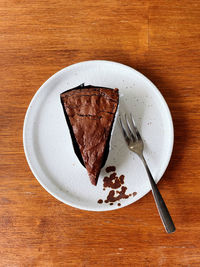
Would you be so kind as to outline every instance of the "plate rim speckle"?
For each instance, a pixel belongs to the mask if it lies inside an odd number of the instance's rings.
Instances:
[[[145,80],[159,97],[160,101],[161,101],[165,108],[169,126],[169,143],[167,159],[164,166],[160,177],[157,182],[161,179],[163,175],[167,168],[170,161],[173,149],[174,141],[174,130],[172,117],[168,106],[163,96],[156,86],[144,75],[138,71],[133,68],[118,62],[103,60],[88,60],[90,61],[85,61],[73,64],[60,70],[54,74],[48,79],[44,82],[34,95],[27,109],[26,114],[24,119],[23,132],[23,143],[25,155],[29,166],[32,172],[35,177],[45,190],[57,199],[62,202],[73,207],[84,210],[93,211],[106,211],[119,209],[131,204],[136,200],[130,202],[120,206],[117,205],[109,206],[106,208],[99,205],[98,208],[92,208],[85,206],[83,206],[78,203],[67,201],[58,195],[58,193],[53,191],[45,185],[38,175],[37,170],[33,165],[31,161],[28,141],[27,138],[27,128],[28,122],[30,118],[30,112],[33,105],[38,96],[43,89],[47,85],[54,79],[58,77],[67,70],[78,67],[83,64],[92,64],[96,65],[101,64],[99,65],[105,64],[118,65],[126,70],[132,71],[136,73],[140,78]],[[146,195],[150,191],[150,187],[145,192],[138,200]],[[67,89],[63,88],[63,91]]]

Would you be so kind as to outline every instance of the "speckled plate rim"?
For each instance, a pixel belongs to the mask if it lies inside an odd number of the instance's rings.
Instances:
[[[37,97],[46,85],[56,78],[61,75],[67,70],[69,70],[77,66],[82,65],[86,63],[97,64],[104,64],[104,63],[113,65],[114,64],[118,65],[130,71],[130,70],[134,72],[143,79],[147,82],[154,92],[159,98],[166,111],[166,114],[168,118],[169,130],[169,136],[168,134],[169,140],[168,154],[166,157],[167,159],[165,163],[165,167],[164,167],[160,177],[157,181],[157,183],[159,182],[166,170],[170,161],[173,149],[174,141],[174,130],[172,117],[168,106],[164,98],[161,93],[158,89],[148,78],[138,71],[133,68],[118,62],[103,60],[91,60],[89,61],[85,61],[73,64],[69,66],[64,68],[52,75],[49,79],[45,81],[42,85],[37,91],[33,97],[29,105],[24,119],[23,132],[23,143],[25,155],[29,166],[33,174],[38,181],[44,189],[58,200],[66,204],[78,209],[90,211],[109,211],[118,209],[123,208],[137,201],[143,197],[152,190],[150,189],[146,190],[143,195],[139,198],[123,206],[110,206],[108,210],[104,208],[99,205],[99,209],[94,209],[86,207],[70,201],[65,200],[46,186],[40,178],[31,162],[29,158],[28,147],[26,137],[26,131],[29,118],[30,109]]]

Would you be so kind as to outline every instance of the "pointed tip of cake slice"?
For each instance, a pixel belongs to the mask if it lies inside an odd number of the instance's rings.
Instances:
[[[98,176],[91,174],[89,174],[89,177],[92,184],[96,186],[97,185],[98,177]]]

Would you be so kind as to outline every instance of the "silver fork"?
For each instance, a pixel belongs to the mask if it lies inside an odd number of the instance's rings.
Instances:
[[[143,155],[144,144],[142,139],[133,119],[132,114],[130,114],[130,118],[128,120],[126,115],[125,113],[124,120],[120,114],[119,117],[119,121],[122,131],[124,137],[129,149],[133,152],[137,154],[144,164],[146,170],[148,175],[152,190],[152,191],[157,208],[164,226],[167,233],[171,233],[175,231],[175,227],[171,217],[164,201],[161,195],[153,178],[149,168]]]

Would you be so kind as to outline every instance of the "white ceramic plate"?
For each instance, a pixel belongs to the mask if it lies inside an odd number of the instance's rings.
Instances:
[[[120,95],[120,112],[132,112],[140,132],[145,142],[145,147],[144,154],[154,177],[156,182],[160,180],[169,162],[171,156],[173,145],[173,124],[169,109],[164,99],[156,87],[147,78],[137,71],[125,65],[108,61],[95,60],[78,63],[63,69],[55,74],[42,85],[33,98],[27,111],[24,123],[23,139],[25,152],[28,163],[33,173],[39,182],[48,192],[61,201],[74,207],[87,210],[98,211],[112,210],[129,205],[142,197],[149,192],[150,186],[148,178],[142,163],[135,154],[130,152],[126,146],[118,124],[119,123],[115,123],[111,142],[111,148],[107,162],[101,172],[97,187],[91,185],[86,170],[79,162],[74,152],[70,136],[60,101],[60,93],[66,90],[77,86],[82,83],[112,88],[119,87]],[[105,200],[110,190],[103,191],[103,178],[106,174],[105,167],[113,165],[116,166],[118,175],[125,174],[125,186],[127,186],[127,193],[137,192],[136,196],[120,200],[121,206],[119,207],[117,202],[111,206],[107,203],[97,204],[98,199]]]

